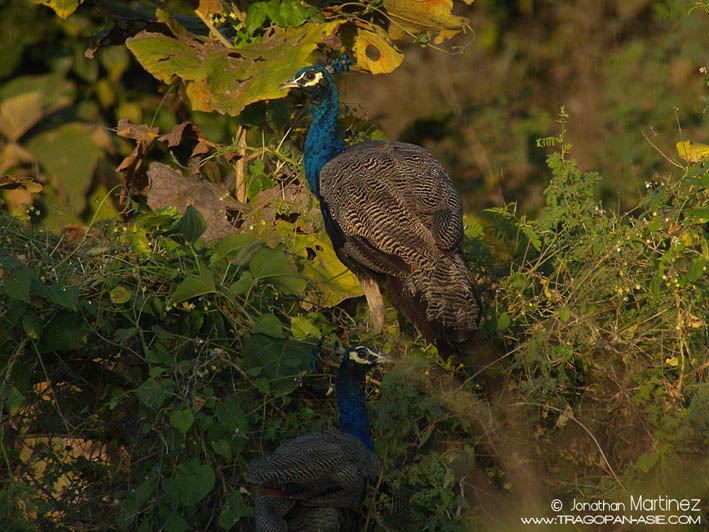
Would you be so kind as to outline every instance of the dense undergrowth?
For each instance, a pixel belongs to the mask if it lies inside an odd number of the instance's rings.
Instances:
[[[377,452],[383,462],[390,493],[371,494],[366,507],[370,530],[469,530],[478,526],[500,531],[516,527],[524,511],[546,514],[550,498],[626,500],[628,492],[706,498],[709,389],[706,379],[708,346],[709,170],[696,165],[649,180],[641,205],[629,214],[604,211],[592,194],[599,176],[579,171],[562,136],[548,162],[551,173],[544,210],[536,221],[515,216],[514,206],[486,211],[467,222],[465,250],[480,278],[488,308],[486,348],[498,361],[480,376],[454,361],[444,361],[408,328],[392,325],[380,336],[367,333],[365,303],[326,306],[328,283],[317,277],[320,246],[314,239],[320,225],[302,205],[278,203],[281,214],[207,245],[199,238],[206,225],[196,209],[145,212],[128,224],[115,220],[98,223],[76,244],[63,235],[34,230],[14,216],[0,218],[0,274],[2,466],[6,473],[0,492],[0,517],[4,530],[122,529],[155,530],[251,529],[252,498],[240,474],[250,459],[299,434],[336,426],[336,404],[331,393],[337,345],[365,341],[397,357],[395,366],[372,378],[369,401]]]

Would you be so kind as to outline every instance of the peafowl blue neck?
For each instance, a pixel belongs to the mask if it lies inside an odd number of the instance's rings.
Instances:
[[[304,149],[304,164],[306,176],[312,192],[320,199],[319,174],[323,166],[347,147],[337,126],[337,121],[339,105],[339,97],[334,82],[330,81],[330,91],[317,98],[311,98],[312,121],[306,137]]]
[[[370,450],[375,451],[366,406],[364,392],[364,376],[356,376],[351,374],[343,363],[337,372],[335,384],[339,408],[339,430],[357,438],[365,444]]]

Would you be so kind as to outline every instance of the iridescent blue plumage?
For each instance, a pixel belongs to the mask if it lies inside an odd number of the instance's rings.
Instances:
[[[364,389],[364,374],[370,366],[348,364],[343,362],[340,366],[336,375],[335,386],[339,409],[339,431],[354,436],[364,443],[370,450],[374,451],[374,445],[371,433],[369,420],[366,408]]]
[[[337,125],[337,119],[339,107],[339,96],[333,80],[330,73],[326,68],[318,66],[304,67],[297,72],[293,79],[299,79],[307,71],[311,73],[321,74],[326,82],[321,90],[315,89],[311,94],[311,101],[312,123],[307,134],[304,147],[304,165],[307,180],[313,192],[321,201],[319,181],[319,174],[323,166],[346,148],[342,135]]]

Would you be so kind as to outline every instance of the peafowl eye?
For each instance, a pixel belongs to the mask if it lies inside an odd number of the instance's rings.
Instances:
[[[339,409],[339,431],[309,433],[282,444],[271,454],[255,459],[249,465],[244,478],[256,485],[255,516],[257,532],[316,531],[328,532],[359,530],[360,509],[368,483],[376,483],[381,473],[381,465],[375,454],[364,397],[365,375],[368,370],[387,358],[367,346],[360,345],[351,348],[343,356],[335,380]]]
[[[319,200],[327,232],[339,258],[359,279],[369,306],[373,330],[380,333],[384,320],[384,307],[380,286],[384,288],[396,307],[445,355],[470,353],[477,341],[476,335],[481,317],[481,304],[475,283],[460,250],[463,238],[462,203],[453,183],[439,162],[421,147],[405,143],[385,141],[367,141],[347,147],[337,126],[339,100],[337,88],[328,69],[320,66],[308,66],[298,71],[295,76],[281,85],[281,89],[300,89],[307,93],[311,102],[312,122],[307,134],[304,149],[304,167],[310,188]]]

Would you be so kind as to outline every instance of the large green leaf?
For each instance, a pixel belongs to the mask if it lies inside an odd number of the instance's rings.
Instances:
[[[181,234],[188,243],[194,244],[201,235],[205,232],[207,225],[201,213],[192,205],[188,205],[182,217],[175,223],[171,229],[173,231]]]
[[[282,394],[289,394],[300,386],[295,376],[313,368],[316,358],[317,343],[313,341],[289,341],[270,337],[263,334],[256,334],[247,338],[244,343],[243,352],[247,367],[252,374],[258,373],[262,378],[270,380],[270,388]]]
[[[246,433],[248,430],[248,422],[245,414],[233,397],[227,397],[215,405],[215,413],[220,423],[231,433],[239,432]]]
[[[262,248],[259,252],[254,255],[249,264],[249,269],[255,280],[266,280],[274,283],[284,290],[295,295],[301,295],[305,289],[307,283],[298,273],[297,269],[290,263],[285,253],[281,249]]]
[[[215,283],[213,273],[208,268],[203,268],[199,275],[192,275],[188,277],[178,285],[172,294],[173,300],[178,303],[191,298],[215,292]]]
[[[93,174],[102,152],[93,142],[89,133],[83,128],[76,124],[67,124],[42,133],[34,137],[27,143],[26,147],[38,160],[47,172],[59,182],[64,189],[70,206],[77,213],[83,210],[86,205],[86,193],[91,185]]]
[[[47,324],[42,333],[39,344],[40,353],[45,353],[53,350],[62,351],[69,351],[81,348],[85,346],[87,341],[87,332],[86,327],[79,314],[72,312],[65,311],[58,314]]]
[[[257,240],[253,235],[234,233],[224,237],[213,248],[214,252],[210,260],[211,265],[226,257],[230,257],[237,266],[245,266],[257,252],[264,246],[264,242]]]
[[[202,464],[193,461],[183,463],[178,467],[174,477],[163,479],[162,486],[165,492],[181,501],[184,505],[189,506],[196,504],[206,496],[211,490],[215,482],[215,474],[211,467],[207,464]]]
[[[29,298],[31,282],[31,272],[25,267],[21,267],[16,269],[6,276],[3,282],[3,290],[6,295],[14,299],[29,302]]]
[[[194,39],[162,10],[157,13],[161,20],[169,25],[176,38],[161,34],[144,31],[126,41],[128,47],[145,69],[158,79],[169,84],[175,75],[187,82],[187,91],[194,109],[202,111],[214,111],[237,116],[246,105],[259,100],[283,97],[284,93],[277,88],[280,84],[293,75],[294,71],[305,64],[308,57],[322,39],[334,31],[339,22],[317,24],[309,23],[296,28],[275,28],[259,42],[229,49],[214,41],[199,41]]]

